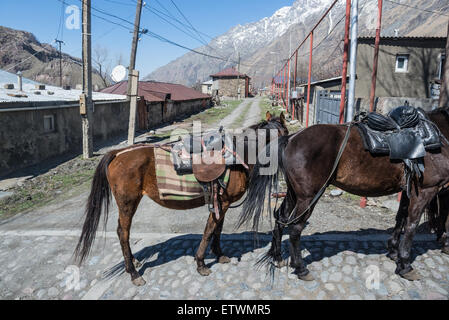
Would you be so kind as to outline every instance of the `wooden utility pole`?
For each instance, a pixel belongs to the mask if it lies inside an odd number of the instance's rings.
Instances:
[[[128,73],[128,99],[130,103],[130,115],[129,120],[128,141],[128,145],[134,145],[136,120],[137,104],[138,80],[138,72],[134,72],[136,59],[137,47],[140,32],[140,22],[142,6],[142,0],[137,0],[136,13],[134,28],[133,39],[131,51],[130,62]],[[135,88],[131,87],[135,84]]]
[[[241,97],[240,80],[240,51],[238,54],[238,71],[237,69],[238,74],[237,89],[238,98],[240,101]]]
[[[445,63],[443,67],[442,74],[442,81],[440,89],[439,106],[440,107],[449,107],[449,63],[447,62],[449,55],[449,24],[448,22],[448,27],[446,44],[445,53]]]
[[[62,55],[61,46],[64,42],[61,40],[55,39],[55,41],[59,46],[59,71],[60,83],[60,87],[64,86],[63,85],[62,76]]]
[[[92,127],[90,122],[92,119],[92,83],[91,38],[91,0],[83,0],[82,7],[82,41],[83,63],[83,92],[80,98],[80,112],[82,119],[83,150],[83,158],[86,159],[93,157],[93,148]]]

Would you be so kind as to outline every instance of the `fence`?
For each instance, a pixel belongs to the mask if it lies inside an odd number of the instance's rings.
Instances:
[[[301,40],[295,50],[288,57],[285,62],[272,79],[271,93],[275,98],[293,118],[304,118],[306,128],[321,111],[315,109],[320,107],[319,102],[325,100],[313,99],[320,90],[340,91],[340,97],[338,102],[333,101],[333,107],[337,103],[339,104],[338,117],[338,122],[343,123],[346,118],[351,121],[354,107],[354,93],[355,83],[350,83],[355,81],[355,69],[357,45],[357,22],[359,11],[362,11],[369,0],[362,1],[359,9],[358,0],[340,0],[335,0],[324,11],[318,20]],[[374,98],[377,64],[377,51],[379,42],[381,14],[378,14],[375,55],[373,67],[371,95]],[[297,114],[298,99],[304,104],[304,115]],[[377,0],[379,13],[382,11],[382,0]],[[349,60],[350,32],[351,29],[351,51],[353,55]],[[349,75],[349,89],[347,91],[347,81]],[[351,75],[348,71],[350,62],[352,65],[350,69]],[[292,90],[298,96],[292,97]]]

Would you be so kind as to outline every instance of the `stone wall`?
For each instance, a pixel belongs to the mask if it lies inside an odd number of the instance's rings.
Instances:
[[[218,82],[218,92],[219,96],[232,97],[238,97],[238,89],[240,86],[240,92],[241,98],[245,98],[245,90],[246,82],[244,78],[239,79],[235,78],[231,78],[227,79],[226,78],[222,79],[214,80]]]

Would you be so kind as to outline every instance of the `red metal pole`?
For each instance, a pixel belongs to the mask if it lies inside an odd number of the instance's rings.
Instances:
[[[377,72],[378,60],[379,45],[380,39],[381,26],[382,8],[382,0],[378,0],[378,16],[376,32],[375,44],[374,51],[374,57],[372,74],[372,78],[370,96],[370,112],[374,112],[374,104],[376,85]]]
[[[297,75],[297,68],[298,54],[298,50],[296,50],[295,55],[295,63],[294,80],[294,89],[296,92]],[[295,107],[293,104],[292,111],[292,118],[294,121],[295,117]]]
[[[288,115],[289,110],[288,110],[290,95],[290,63],[290,59],[288,60],[287,75],[287,93],[286,98],[287,96],[286,103],[286,112]]]
[[[309,119],[309,112],[310,96],[311,76],[312,65],[312,61],[313,41],[313,30],[310,34],[310,46],[309,61],[308,80],[307,96],[306,115],[306,127],[308,127]]]
[[[344,114],[346,95],[346,86],[348,58],[349,44],[349,36],[350,16],[351,0],[346,0],[346,13],[345,24],[344,47],[343,60],[342,79],[341,96],[340,107],[339,122],[342,123],[344,122]]]
[[[284,66],[283,71],[283,105],[285,109],[286,89],[285,91],[286,84],[286,66]]]

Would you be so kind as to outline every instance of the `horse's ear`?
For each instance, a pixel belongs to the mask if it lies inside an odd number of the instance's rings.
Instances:
[[[284,112],[281,112],[280,117],[281,122],[285,124],[286,118],[285,120]]]
[[[266,120],[269,121],[271,120],[272,116],[270,112],[268,110],[266,113]]]

